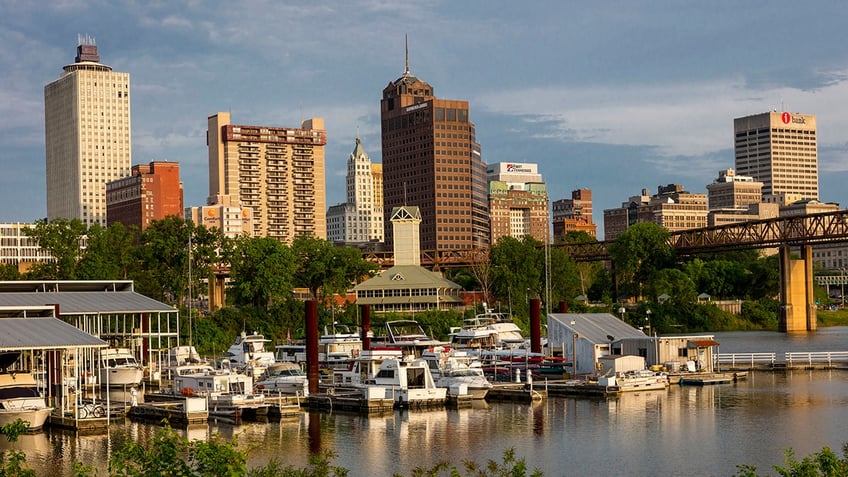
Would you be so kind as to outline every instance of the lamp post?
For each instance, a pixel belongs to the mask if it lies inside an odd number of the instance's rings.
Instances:
[[[840,268],[840,273],[841,273],[840,277],[841,293],[840,291],[841,299],[841,307],[844,308],[845,302],[845,298],[844,293],[845,295],[844,287],[845,289],[845,273],[846,269],[844,268]]]
[[[626,310],[622,305],[618,310],[618,312],[621,316],[621,320],[624,321],[624,317]]]
[[[646,313],[645,322],[646,320],[646,327],[649,331],[649,336],[651,333],[652,329],[652,325],[650,319],[652,312],[650,309],[647,309],[645,313]]]

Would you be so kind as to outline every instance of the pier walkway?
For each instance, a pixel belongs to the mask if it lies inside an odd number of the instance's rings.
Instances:
[[[755,353],[720,353],[715,356],[715,365],[717,369],[728,370],[775,369],[848,369],[848,351],[823,351],[821,352],[787,352],[783,354],[763,352]]]

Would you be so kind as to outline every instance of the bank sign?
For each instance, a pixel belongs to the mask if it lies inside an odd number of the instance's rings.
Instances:
[[[520,164],[508,163],[506,166],[506,172],[515,173],[533,173],[532,169],[524,166],[525,165]]]
[[[798,124],[806,124],[805,118],[801,116],[794,116],[788,112],[782,112],[781,119],[784,124],[791,124],[789,123]]]

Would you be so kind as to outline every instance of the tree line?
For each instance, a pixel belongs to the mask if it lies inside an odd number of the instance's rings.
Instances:
[[[85,226],[80,220],[41,220],[25,230],[55,260],[36,264],[22,275],[12,264],[0,267],[0,279],[111,280],[133,280],[136,292],[180,308],[207,291],[206,283],[217,267],[226,266],[229,270],[226,307],[209,322],[196,322],[195,336],[203,337],[219,349],[232,340],[232,334],[250,327],[275,338],[303,336],[303,305],[291,292],[297,288],[308,290],[308,295],[326,306],[319,307],[321,324],[337,321],[358,322],[355,304],[336,306],[333,295],[341,295],[376,272],[375,265],[365,260],[357,248],[336,246],[327,241],[309,236],[297,237],[290,246],[273,238],[251,237],[226,238],[217,228],[210,229],[176,217],[154,221],[143,231],[118,224]],[[648,325],[656,332],[775,328],[777,319],[778,270],[776,257],[747,251],[679,258],[668,244],[668,231],[652,223],[642,223],[631,226],[609,246],[610,263],[578,262],[568,255],[567,247],[547,246],[531,237],[503,237],[488,249],[475,250],[474,260],[465,268],[444,270],[446,277],[482,297],[467,314],[482,311],[482,305],[512,314],[518,324],[526,328],[530,299],[540,298],[547,309],[555,312],[563,301],[572,312],[616,312],[626,304],[625,320],[636,326]],[[439,337],[445,337],[451,326],[461,325],[462,312],[416,314]],[[698,294],[707,294],[713,298],[742,300],[742,316],[734,316],[698,302]],[[596,241],[583,232],[572,232],[558,239],[564,244]],[[391,314],[375,318],[377,322],[397,317]]]

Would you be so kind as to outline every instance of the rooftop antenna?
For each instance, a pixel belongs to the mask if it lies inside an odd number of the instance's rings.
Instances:
[[[410,75],[409,66],[408,42],[408,34],[405,34],[405,66],[404,75],[406,76]]]

